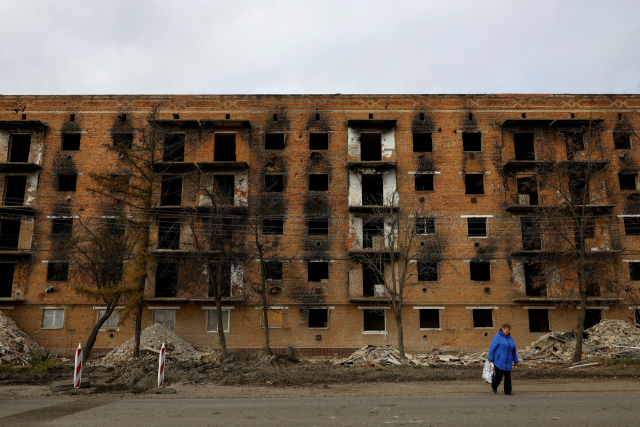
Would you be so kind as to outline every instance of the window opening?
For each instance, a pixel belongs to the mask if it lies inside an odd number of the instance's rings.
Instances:
[[[592,264],[587,264],[584,268],[585,280],[584,278],[585,287],[585,291],[586,295],[592,297],[601,295],[599,280],[600,274],[598,273],[596,265]],[[580,282],[581,274],[579,270],[578,270],[577,275]]]
[[[225,161],[236,162],[236,134],[232,134],[217,133],[215,136],[214,157],[214,161]]]
[[[584,329],[587,329],[592,327],[601,322],[601,309],[587,309],[584,324]]]
[[[102,325],[101,330],[109,328],[117,328],[119,324],[119,312],[115,310],[112,313]],[[96,323],[106,313],[106,309],[97,309]]]
[[[549,317],[549,309],[528,309],[529,319],[529,326],[530,332],[535,333],[543,333],[550,332]]]
[[[588,205],[590,202],[589,191],[586,174],[583,172],[579,173],[569,173],[569,190],[571,197],[571,201],[573,205],[580,205],[584,204]]]
[[[127,120],[127,114],[124,114],[124,113],[120,115],[120,118],[122,122],[126,122]]]
[[[625,234],[629,236],[631,236],[640,235],[640,217],[627,217],[623,218],[625,230]]]
[[[363,309],[363,328],[364,332],[386,332],[386,319],[384,310],[378,309]]]
[[[166,328],[170,330],[174,330],[175,326],[175,310],[154,310],[154,324],[161,324]]]
[[[545,279],[544,265],[539,263],[524,263],[525,287],[525,292],[527,296],[536,297],[546,297],[547,293]]]
[[[514,137],[515,159],[523,161],[532,161],[536,160],[535,156],[534,133],[515,133]]]
[[[329,218],[308,218],[308,235],[329,235]]]
[[[70,114],[70,121],[73,122],[75,121],[75,116],[77,115],[73,114]]]
[[[363,248],[367,249],[372,248],[380,249],[380,246],[384,246],[384,223],[383,219],[379,218],[364,218],[363,221]],[[375,241],[378,244],[374,244]]]
[[[163,217],[158,220],[158,249],[175,250],[179,250],[181,226],[180,218],[171,217],[171,218]]]
[[[434,191],[434,174],[415,174],[415,191]]]
[[[212,230],[212,234],[214,239],[230,240],[234,238],[234,229],[235,225],[232,217],[224,217],[222,218],[217,218],[213,219]]]
[[[329,133],[309,133],[309,150],[328,150],[329,146]]]
[[[542,243],[541,232],[538,220],[534,218],[520,218],[521,227],[521,231],[522,243],[523,250],[528,251],[537,251],[542,250]]]
[[[362,205],[365,206],[369,205],[372,206],[383,206],[383,174],[362,174]]]
[[[161,206],[181,206],[182,186],[182,176],[165,175],[162,177],[161,190]]]
[[[73,218],[52,218],[52,235],[64,235],[68,236],[72,234],[73,222]]]
[[[68,281],[69,262],[47,262],[47,281]]]
[[[308,310],[308,328],[328,328],[328,314],[329,310],[325,308],[315,308]]]
[[[466,194],[484,194],[484,186],[483,184],[484,174],[464,174],[465,184],[465,190]]]
[[[323,280],[329,280],[329,262],[325,261],[319,262],[307,262],[308,272],[308,282],[320,282]]]
[[[329,178],[328,174],[309,174],[309,191],[328,191],[329,183]]]
[[[42,325],[43,327],[58,328],[62,328],[64,319],[64,309],[44,309],[43,312],[43,318]]]
[[[473,113],[468,113],[468,119],[469,121],[473,120]]]
[[[265,274],[266,280],[273,281],[283,281],[283,261],[268,261],[263,264],[265,264]]]
[[[470,281],[491,281],[491,262],[469,262],[470,270]]]
[[[178,277],[178,271],[179,267],[177,262],[157,262],[156,277],[156,282],[155,297],[177,297]]]
[[[418,261],[417,263],[418,277],[418,281],[423,282],[433,282],[438,281],[438,262]]]
[[[279,309],[267,309],[267,318],[269,326],[269,329],[275,329],[282,328],[283,320],[283,310]],[[261,328],[264,328],[264,316],[263,311],[259,310],[259,315]]]
[[[596,236],[596,228],[595,219],[592,217],[584,217],[581,219],[574,219],[574,234],[576,246],[580,245],[580,238],[582,234],[583,240],[595,238]],[[580,230],[580,224],[582,221],[582,230]]]
[[[419,312],[420,325],[420,329],[440,329],[440,309],[420,309]]]
[[[62,135],[62,151],[77,151],[80,149],[81,133],[70,133]]]
[[[174,120],[179,120],[180,118],[179,114],[175,113],[173,113],[172,116]]]
[[[433,152],[432,141],[432,133],[413,133],[413,152]]]
[[[221,297],[231,297],[231,265],[227,263],[223,263],[220,277]],[[218,274],[217,270],[219,261],[215,260],[210,260],[210,265],[212,265],[214,270],[207,273],[211,276],[211,282],[208,291],[208,297],[215,297],[217,290],[218,278]]]
[[[584,133],[565,133],[565,139],[566,151],[568,160],[573,160],[576,153],[582,151],[584,151],[585,147],[584,142]]]
[[[536,177],[522,177],[516,179],[517,189],[519,195],[528,195],[522,203],[520,199],[518,201],[518,205],[530,205],[535,206],[539,204],[539,197],[538,192],[537,181]]]
[[[381,134],[377,133],[363,133],[360,135],[361,151],[361,161],[380,161],[382,153]]]
[[[132,133],[112,133],[113,141],[113,146],[117,148],[125,149],[130,150],[133,148],[133,144],[134,134]]]
[[[21,220],[17,219],[0,219],[0,250],[17,250],[19,242],[19,236]]]
[[[58,192],[76,192],[78,174],[61,174],[57,175],[58,181]]]
[[[318,113],[316,113],[316,121],[320,121],[320,114]]]
[[[492,309],[473,309],[473,318],[474,328],[488,328],[493,327],[492,313]]]
[[[229,114],[225,114],[225,119],[229,120],[231,117],[231,115]]]
[[[467,218],[468,233],[468,237],[488,237],[487,226],[487,218]]]
[[[284,175],[280,174],[270,174],[264,176],[265,182],[265,192],[283,192],[284,186]]]
[[[12,288],[14,277],[15,263],[0,263],[0,298],[10,298],[12,295]]]
[[[630,275],[630,279],[633,281],[640,281],[640,262],[629,262]]]
[[[482,152],[481,133],[479,132],[462,132],[463,148],[463,152]]]
[[[373,119],[374,115],[373,114],[369,114],[369,119]]]
[[[637,174],[627,174],[619,173],[618,176],[619,180],[620,190],[627,191],[634,191],[637,189],[636,184],[636,180]]]
[[[265,150],[285,150],[285,133],[265,133]]]
[[[263,234],[268,235],[283,235],[284,219],[282,218],[264,218],[262,226]]]
[[[218,332],[218,327],[217,310],[207,310],[207,332]],[[221,309],[223,329],[224,332],[229,332],[229,318],[230,310]]]
[[[625,132],[613,132],[614,149],[631,149],[631,133]]]
[[[273,114],[273,121],[277,121],[278,119],[278,114]]]
[[[23,206],[24,202],[26,186],[26,175],[17,175],[13,176],[5,176],[5,183],[4,206]]]
[[[216,202],[222,205],[234,205],[235,179],[235,175],[219,175],[217,174],[213,176],[213,182],[214,186],[212,191],[215,196],[218,200]]]
[[[31,140],[31,134],[12,134],[10,138],[9,158],[8,161],[11,162],[16,162],[27,163],[29,159],[30,148]]]
[[[382,275],[382,271],[383,267],[381,263],[366,263],[363,267],[363,296],[365,297],[384,296],[384,279]]]
[[[420,235],[431,235],[435,234],[435,217],[423,216],[417,216],[415,220],[416,233]]]
[[[423,121],[424,121],[425,117],[425,114],[424,113],[420,113],[419,116],[420,120]]]
[[[185,134],[166,134],[164,141],[163,162],[184,162],[185,144]]]

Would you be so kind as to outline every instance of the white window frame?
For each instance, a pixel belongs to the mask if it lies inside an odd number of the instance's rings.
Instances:
[[[121,310],[125,307],[116,307],[112,314],[102,326],[99,330],[104,331],[108,330],[111,331],[119,331],[119,310]],[[101,316],[101,312],[107,311],[105,306],[101,306],[99,307],[93,307],[96,312],[96,325]],[[115,315],[117,319],[116,326],[109,326],[109,323],[114,315]]]
[[[486,307],[488,306],[482,307],[484,306],[475,306],[473,307],[466,307],[466,309],[471,310],[472,310],[472,325],[473,323],[473,310],[491,310],[491,312],[492,326],[488,327],[475,327],[475,325],[473,325],[473,329],[484,330],[491,329],[495,329],[495,320],[493,316],[493,311],[498,309],[499,307],[492,306]]]
[[[156,320],[155,313],[157,311],[163,311],[165,312],[162,324],[166,329],[166,313],[168,311],[173,311],[174,314],[173,319],[173,328],[171,329],[167,328],[167,329],[171,330],[175,332],[176,326],[176,309],[171,307],[166,308],[156,307],[157,308],[153,308],[153,311],[152,324],[156,324],[155,318]]]
[[[416,235],[423,236],[431,236],[436,235],[436,216],[432,215],[418,215],[414,216],[414,225],[416,228]],[[417,222],[426,219],[429,218],[433,219],[434,225],[434,231],[431,233],[418,233],[417,230]]]
[[[63,329],[64,327],[65,313],[65,309],[62,307],[44,307],[43,310],[41,325],[41,329]],[[55,312],[62,312],[62,324],[59,326],[55,325]],[[45,322],[47,318],[47,312],[53,312],[53,325],[47,326]]]
[[[207,333],[218,333],[219,331],[218,329],[214,330],[209,330],[209,316],[213,314],[213,315],[217,315],[217,311],[215,307],[213,308],[208,308],[206,311],[206,320],[205,329]],[[230,329],[230,317],[231,309],[222,307],[220,312],[227,312],[227,323],[226,328],[222,331],[225,333],[229,333]],[[224,318],[223,320],[223,327],[224,325]]]
[[[461,215],[461,218],[467,219],[466,223],[467,227],[467,237],[470,239],[484,239],[489,237],[489,229],[488,224],[489,226],[488,218],[493,218],[493,215]],[[485,218],[486,235],[484,236],[469,236],[469,224],[468,219],[471,218]]]
[[[387,326],[386,318],[387,318],[386,314],[386,310],[391,309],[389,307],[362,306],[364,307],[358,307],[358,309],[362,310],[362,330],[363,330],[362,334],[366,335],[370,334],[373,335],[377,334],[378,335],[387,335],[388,333],[386,328]],[[364,311],[366,310],[385,311],[385,315],[383,316],[384,320],[384,330],[380,331],[364,331]]]

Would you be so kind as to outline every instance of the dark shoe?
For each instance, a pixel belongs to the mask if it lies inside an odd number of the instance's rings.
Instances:
[[[497,394],[497,388],[492,388],[493,393],[496,394]]]
[[[513,393],[505,393],[505,395],[512,396],[513,396]]]

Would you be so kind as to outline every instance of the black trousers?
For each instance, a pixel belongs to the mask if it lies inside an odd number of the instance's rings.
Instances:
[[[506,395],[512,392],[511,375],[511,371],[505,371],[498,368],[494,366],[494,374],[492,382],[492,388],[497,389],[501,382],[504,374],[505,379],[504,386],[504,391]]]

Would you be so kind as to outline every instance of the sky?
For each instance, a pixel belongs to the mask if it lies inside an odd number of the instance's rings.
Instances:
[[[44,95],[53,94],[350,94],[511,93],[640,93],[640,1],[602,0],[559,1],[541,0],[335,1],[331,0],[193,1],[144,1],[0,0],[0,94]]]

